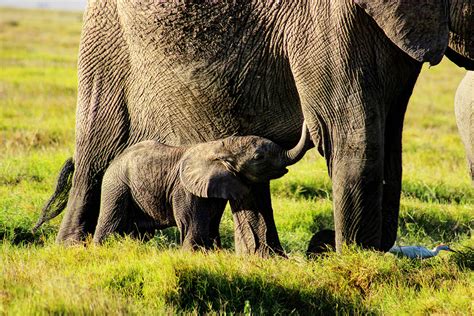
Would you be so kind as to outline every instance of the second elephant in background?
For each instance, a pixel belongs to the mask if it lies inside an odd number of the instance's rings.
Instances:
[[[219,140],[186,147],[174,147],[165,145],[156,141],[144,141],[129,148],[113,161],[105,173],[102,184],[100,212],[94,236],[94,242],[99,243],[112,233],[127,234],[137,234],[152,233],[156,230],[176,225],[180,231],[182,247],[189,249],[204,248],[220,246],[219,225],[226,203],[237,203],[246,197],[251,183],[267,182],[280,177],[287,173],[286,167],[300,160],[308,148],[308,131],[303,123],[302,135],[297,145],[290,150],[286,150],[270,140],[255,136],[234,136]],[[249,222],[258,219],[248,218]],[[246,224],[236,222],[235,225]]]
[[[455,100],[455,109],[456,119],[460,135],[465,148],[472,182],[474,185],[474,71],[468,71],[457,89]]]

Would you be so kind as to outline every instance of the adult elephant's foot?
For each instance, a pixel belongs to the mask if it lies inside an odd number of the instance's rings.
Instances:
[[[100,198],[100,184],[98,184],[88,186],[90,189],[85,192],[79,189],[73,185],[71,189],[65,215],[62,221],[56,241],[58,243],[69,245],[81,243],[86,239],[88,235],[93,234],[96,226],[99,212]]]
[[[338,252],[342,251],[343,244],[355,244],[367,249],[381,250],[382,220],[382,216],[381,212],[382,206],[382,181],[381,168],[375,161],[371,161],[351,159],[336,162],[333,171],[333,184],[334,214],[336,237],[336,248]]]
[[[286,256],[280,243],[274,220],[271,202],[269,183],[252,186],[252,190],[248,197],[243,201],[231,201],[230,204],[232,209],[234,221],[235,241],[235,247],[237,254],[247,255],[252,254],[262,257],[268,257],[272,255],[277,255]]]

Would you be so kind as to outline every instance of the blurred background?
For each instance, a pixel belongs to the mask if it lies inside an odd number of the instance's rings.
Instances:
[[[87,2],[87,0],[0,0],[0,6],[7,7],[27,8],[56,9],[74,11],[80,11],[84,10]]]

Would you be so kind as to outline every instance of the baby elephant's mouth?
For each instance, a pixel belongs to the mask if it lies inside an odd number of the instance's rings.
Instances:
[[[266,172],[262,172],[258,174],[246,174],[245,178],[249,181],[251,182],[258,183],[263,183],[273,179],[276,179],[281,177],[288,173],[288,169],[286,168],[281,168],[283,169],[279,169],[267,170]]]

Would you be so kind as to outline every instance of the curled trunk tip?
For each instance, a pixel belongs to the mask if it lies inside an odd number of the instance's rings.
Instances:
[[[300,160],[311,146],[310,142],[309,131],[307,127],[305,120],[302,125],[301,136],[299,141],[294,148],[291,149],[287,151],[285,151],[285,159],[286,165],[290,165],[294,164]]]

